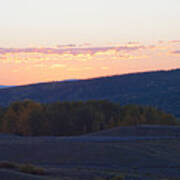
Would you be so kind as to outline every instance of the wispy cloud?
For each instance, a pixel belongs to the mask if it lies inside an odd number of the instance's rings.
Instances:
[[[49,67],[53,69],[56,68],[63,68],[67,66],[64,64],[53,64]]]
[[[99,76],[103,76],[138,71],[153,70],[161,68],[167,69],[176,67],[180,67],[180,63],[179,59],[180,55],[180,40],[174,40],[172,41],[161,41],[150,44],[130,41],[124,44],[110,43],[105,46],[93,46],[92,44],[86,43],[81,45],[71,44],[60,45],[53,47],[15,48],[0,48],[0,77],[9,77],[9,83],[16,84],[44,81],[69,79],[78,78],[90,78]]]
[[[83,48],[47,48],[0,48],[0,54],[2,55],[9,54],[26,53],[32,53],[49,54],[59,54],[57,55],[69,54],[75,56],[81,54],[88,54],[93,55],[97,53],[105,52],[113,50],[117,52],[123,52],[121,51],[129,52],[145,48],[145,46],[123,46],[115,47],[111,46],[113,47],[101,47]]]
[[[80,44],[79,47],[89,47],[93,45],[90,43],[82,43],[84,44]]]
[[[178,55],[180,55],[180,50],[175,50],[177,51],[172,51],[171,54]]]
[[[174,43],[172,44],[180,43],[180,40],[171,40],[173,41],[169,41],[169,43]]]
[[[57,48],[73,48],[77,46],[76,44],[66,44],[62,45],[57,45]]]
[[[69,61],[78,61],[83,63],[88,62],[94,60],[109,60],[107,61],[114,60],[127,60],[136,59],[134,60],[142,59],[146,60],[149,57],[154,55],[154,56],[159,54],[163,56],[179,55],[178,44],[179,40],[175,40],[171,41],[160,41],[156,43],[149,45],[148,44],[144,45],[142,43],[130,41],[123,45],[100,46],[94,47],[86,42],[81,48],[79,45],[73,44],[58,45],[57,47],[46,47],[38,48],[40,47],[28,48],[0,48],[0,61],[4,63],[12,63],[16,64],[23,63],[30,64],[43,62],[42,63],[49,61],[50,62],[55,62],[56,65],[50,68],[56,68],[62,66],[57,64],[63,64]],[[86,44],[89,47],[85,47]],[[172,44],[169,43],[172,42]]]

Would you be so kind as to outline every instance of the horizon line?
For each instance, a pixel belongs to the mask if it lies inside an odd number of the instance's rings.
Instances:
[[[72,78],[71,79],[57,80],[47,81],[43,81],[32,83],[23,84],[17,85],[12,85],[0,84],[0,86],[5,86],[1,88],[0,89],[10,88],[17,87],[28,86],[41,84],[54,83],[65,83],[70,82],[83,81],[97,79],[112,77],[119,76],[133,75],[136,74],[150,73],[157,72],[164,72],[173,71],[180,70],[180,68],[173,68],[171,69],[163,69],[155,70],[141,71],[131,72],[129,73],[115,74],[104,76],[98,76],[90,78],[80,79],[82,78],[78,79]]]

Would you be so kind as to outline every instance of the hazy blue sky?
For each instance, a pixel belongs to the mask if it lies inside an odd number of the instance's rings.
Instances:
[[[83,43],[85,42],[105,44],[110,43],[130,41],[144,41],[165,40],[180,39],[180,0],[3,0],[0,5],[0,27],[1,31],[0,38],[0,46],[20,46],[43,45],[55,45],[61,43]]]

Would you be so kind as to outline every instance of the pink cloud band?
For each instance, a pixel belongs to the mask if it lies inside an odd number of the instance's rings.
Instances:
[[[11,53],[9,54],[22,53],[32,53],[49,54],[57,54],[59,55],[68,54],[75,55],[73,56],[80,54],[88,54],[93,55],[100,52],[106,52],[112,50],[116,51],[117,52],[125,51],[126,52],[137,51],[135,50],[143,49],[146,47],[144,46],[130,46],[132,47],[125,46],[122,46],[118,47],[101,47],[83,48],[67,48],[69,49],[63,48],[0,48],[0,54],[3,55]]]
[[[172,51],[172,54],[176,54],[180,55],[180,50],[175,50],[177,51]]]

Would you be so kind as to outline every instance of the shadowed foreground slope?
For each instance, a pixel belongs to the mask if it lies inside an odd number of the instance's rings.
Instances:
[[[0,172],[0,179],[3,180],[46,180],[46,177],[36,176],[23,173],[17,172],[10,170],[5,169],[1,169]]]
[[[47,168],[50,173],[50,176],[55,177],[55,174],[60,177],[64,171],[64,176],[70,176],[73,171],[79,172],[79,178],[80,176],[80,171],[89,169],[89,174],[93,174],[95,171],[99,173],[102,172],[108,176],[108,173],[116,171],[117,173],[120,172],[131,174],[135,173],[144,176],[150,174],[154,177],[180,177],[180,173],[179,169],[180,165],[180,155],[179,151],[180,147],[180,139],[172,133],[171,127],[164,127],[169,134],[162,134],[162,136],[153,136],[153,132],[155,127],[151,126],[151,136],[144,136],[140,138],[136,137],[129,137],[127,133],[125,139],[121,133],[120,135],[116,134],[116,137],[104,136],[103,135],[99,136],[59,137],[32,137],[2,136],[0,142],[0,161],[10,161],[22,163],[29,163],[41,166]],[[162,128],[159,127],[161,132],[162,132]],[[179,133],[179,129],[176,129]],[[112,131],[111,133],[108,135],[112,135]],[[74,177],[75,180],[78,177]]]
[[[89,134],[89,136],[100,136],[117,137],[180,137],[180,126],[176,126],[158,125],[136,125],[138,126],[126,127],[121,127],[113,128],[108,130],[104,130],[102,131]]]

